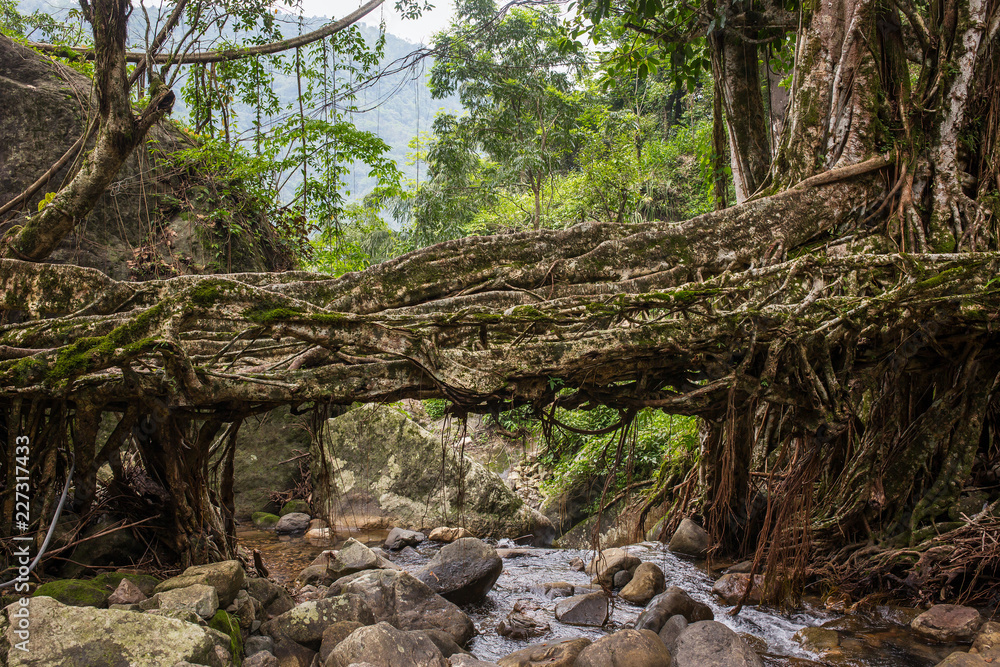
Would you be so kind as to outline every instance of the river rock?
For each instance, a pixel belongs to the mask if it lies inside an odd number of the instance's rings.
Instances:
[[[472,655],[459,654],[450,658],[451,667],[498,667],[496,663],[492,663],[480,660]]]
[[[163,581],[154,588],[152,592],[157,593],[198,584],[202,584],[214,587],[218,595],[220,605],[224,607],[232,603],[238,591],[244,587],[246,580],[245,573],[242,566],[238,560],[230,560],[202,565],[193,566],[186,569],[183,574]]]
[[[550,631],[550,625],[534,617],[530,612],[539,610],[539,606],[526,600],[518,600],[509,615],[497,625],[497,634],[511,639],[522,640],[542,636]]]
[[[555,616],[559,621],[571,625],[594,627],[602,627],[608,619],[608,610],[609,598],[604,592],[593,592],[564,599],[555,606]]]
[[[398,569],[395,565],[383,558],[363,544],[351,538],[344,545],[337,554],[328,561],[327,570],[333,581],[341,577],[365,570],[381,568]]]
[[[742,638],[722,623],[711,621],[701,621],[690,624],[678,637],[673,655],[673,667],[704,667],[709,664],[715,667],[764,667],[764,663]]]
[[[719,578],[713,586],[712,593],[730,605],[738,604],[750,583],[750,575],[743,573],[728,573]],[[763,592],[764,578],[760,575],[754,575],[753,582],[753,587],[745,602],[748,606],[760,604]]]
[[[211,619],[219,609],[220,603],[216,588],[203,584],[195,584],[190,586],[162,591],[140,604],[143,609],[158,609],[166,611],[192,612],[202,619]]]
[[[577,658],[574,667],[671,667],[671,654],[656,634],[648,630],[625,629],[597,640],[585,648]]]
[[[525,504],[498,475],[450,448],[442,449],[439,437],[427,431],[400,411],[389,406],[367,405],[355,409],[327,422],[326,437],[317,439],[312,451],[314,506],[329,507],[332,515],[358,517],[359,527],[392,525],[415,530],[425,525],[452,526],[461,523],[476,536],[500,539],[530,535],[537,546],[549,546],[554,538],[554,527],[545,516]]]
[[[576,557],[571,560],[569,565],[572,570],[582,572],[586,570],[586,565],[582,559],[578,557]]]
[[[422,568],[416,572],[416,576],[438,594],[457,604],[464,604],[482,601],[494,585],[503,569],[502,559],[498,556],[494,548],[475,538],[463,538],[445,546]]]
[[[661,568],[654,563],[644,562],[637,567],[630,582],[619,592],[620,597],[633,604],[644,606],[654,597],[665,591],[665,577]]]
[[[571,583],[563,581],[546,582],[532,589],[534,591],[550,599],[561,597],[570,597],[575,594],[575,586]]]
[[[320,664],[325,664],[329,655],[336,646],[348,636],[364,624],[354,621],[339,621],[327,626],[323,633],[319,652]]]
[[[265,621],[275,617],[293,608],[295,604],[290,594],[281,586],[267,579],[261,578],[254,578],[247,581],[247,589],[250,596],[258,600],[263,607]]]
[[[641,563],[640,559],[632,554],[625,548],[612,548],[600,552],[586,568],[586,573],[592,575],[594,583],[612,588],[614,581],[614,576],[621,570],[634,571]]]
[[[0,654],[6,656],[4,664],[10,667],[42,667],[60,665],[85,665],[89,667],[160,667],[186,661],[194,664],[215,667],[224,667],[215,651],[216,643],[204,628],[172,618],[130,611],[110,610],[63,605],[52,597],[42,596],[30,598],[27,607],[30,620],[30,651],[26,652],[13,648],[20,640],[15,633],[18,619],[15,615],[22,608],[19,602],[9,605],[0,615]]]
[[[943,643],[971,641],[983,623],[982,617],[978,611],[970,607],[948,604],[937,604],[915,618],[911,624],[911,629],[918,634],[926,638]]]
[[[582,651],[593,642],[587,638],[570,638],[568,639],[558,639],[548,642],[536,644],[510,654],[496,661],[499,667],[572,667]]]
[[[259,651],[249,655],[242,661],[242,667],[282,667],[276,656],[269,651]]]
[[[319,650],[322,642],[324,631],[331,625],[340,621],[354,621],[364,624],[374,623],[376,619],[372,610],[364,599],[357,597],[339,596],[305,602],[262,625],[261,632],[276,639],[284,637],[313,650]]]
[[[383,667],[449,667],[449,663],[441,652],[425,634],[400,630],[385,622],[380,622],[374,625],[357,629],[335,647],[324,664],[328,667],[346,667],[364,661]]]
[[[282,516],[275,526],[275,530],[279,534],[297,535],[304,534],[308,529],[309,523],[311,519],[310,515],[304,513],[294,512]]]
[[[274,642],[272,638],[266,635],[254,635],[247,638],[244,644],[245,655],[249,656],[259,652],[264,652],[273,653],[274,646]]]
[[[445,632],[460,646],[464,646],[475,633],[475,628],[470,618],[453,603],[438,595],[420,580],[407,572],[391,570],[369,570],[340,579],[331,585],[328,594],[360,598],[370,606],[376,621],[385,621],[402,630],[415,630],[436,629]]]
[[[423,533],[411,530],[395,527],[389,533],[384,543],[384,548],[392,551],[399,550],[408,546],[415,546],[427,539]]]
[[[822,653],[838,647],[840,643],[839,633],[835,630],[821,627],[805,627],[796,632],[792,639],[799,643],[804,649],[818,653]]]
[[[280,667],[310,667],[317,656],[317,652],[299,644],[287,638],[282,637],[275,640],[275,645],[274,654],[279,663]]]
[[[686,629],[689,624],[687,620],[681,614],[675,614],[668,619],[660,630],[658,634],[661,640],[667,648],[672,654],[675,653],[677,640],[682,632]]]
[[[124,577],[115,590],[107,600],[108,604],[136,604],[146,599],[147,597],[138,586],[128,579]]]
[[[655,632],[659,632],[668,619],[675,615],[681,615],[690,623],[714,619],[714,614],[708,605],[694,600],[681,588],[672,585],[649,602],[634,624],[635,629],[647,629]]]
[[[668,549],[672,552],[698,558],[704,557],[707,553],[710,543],[709,534],[700,526],[690,519],[686,518],[681,521],[668,545]]]
[[[617,590],[626,586],[632,579],[632,573],[627,570],[621,570],[615,574],[613,578],[613,588]]]
[[[450,543],[462,538],[471,537],[476,537],[464,527],[437,527],[429,533],[428,539],[438,542]]]

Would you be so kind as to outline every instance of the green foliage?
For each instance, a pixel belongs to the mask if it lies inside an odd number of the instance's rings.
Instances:
[[[337,225],[326,226],[312,241],[312,269],[338,276],[351,271],[359,271],[397,255],[402,241],[399,236],[378,213],[374,205],[348,204],[344,210]]]

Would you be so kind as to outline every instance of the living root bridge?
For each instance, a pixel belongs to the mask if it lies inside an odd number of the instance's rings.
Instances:
[[[879,202],[878,189],[854,173],[852,185],[831,179],[680,224],[602,225],[447,242],[341,278],[305,273],[193,276],[141,283],[118,283],[90,269],[2,260],[0,274],[6,323],[0,330],[0,398],[7,436],[42,415],[76,424],[69,438],[85,481],[78,486],[77,508],[89,505],[97,468],[111,460],[143,419],[160,425],[137,440],[144,467],[171,496],[163,540],[190,562],[231,554],[232,458],[236,429],[245,416],[277,407],[445,397],[460,411],[493,412],[528,403],[536,409],[607,404],[627,411],[647,407],[704,417],[703,492],[682,510],[704,512],[714,533],[737,549],[762,498],[768,507],[758,540],[743,542],[761,564],[799,559],[811,549],[838,550],[846,538],[918,546],[981,466],[994,458],[996,383],[1000,368],[996,329],[1000,303],[1000,252],[911,255],[884,251],[855,230],[839,238]],[[98,442],[96,425],[104,417],[119,425],[111,436]],[[37,475],[57,481],[60,468],[55,459]]]

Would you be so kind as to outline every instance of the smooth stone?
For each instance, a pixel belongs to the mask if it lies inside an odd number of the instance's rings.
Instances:
[[[582,651],[593,642],[587,638],[569,638],[536,644],[512,653],[502,658],[497,661],[498,667],[572,667]]]
[[[577,658],[574,667],[671,667],[671,655],[656,633],[646,630],[625,629],[597,640],[585,648]]]
[[[380,667],[449,667],[449,662],[429,638],[423,633],[400,630],[385,622],[380,622],[374,625],[362,627],[354,631],[334,648],[324,663],[324,667],[349,667],[362,661],[369,662]]]
[[[682,588],[672,586],[649,602],[634,624],[635,629],[647,629],[655,632],[659,632],[668,619],[675,615],[681,615],[689,623],[714,619],[714,614],[708,605],[694,600]]]
[[[668,619],[660,630],[658,634],[661,640],[673,656],[676,649],[676,642],[682,632],[686,629],[689,624],[687,620],[681,614],[675,614]]]
[[[972,641],[983,622],[982,616],[977,610],[970,607],[948,604],[937,604],[922,613],[913,620],[910,627],[916,633],[926,638],[943,643]]]
[[[592,575],[593,583],[609,587],[613,586],[615,574],[623,570],[634,571],[641,563],[639,558],[633,555],[625,548],[611,548],[599,553],[586,568],[586,573]]]
[[[415,546],[427,539],[423,533],[398,527],[394,527],[388,535],[383,545],[385,549],[392,551],[399,550],[407,546]]]
[[[299,534],[303,534],[307,531],[311,518],[309,514],[294,512],[283,516],[275,526],[276,532],[280,534],[288,534],[292,535]]]
[[[736,605],[742,599],[747,588],[750,584],[751,575],[744,573],[728,573],[719,578],[713,586],[712,593],[730,605]],[[744,604],[751,605],[756,605],[760,604],[763,592],[764,578],[760,575],[753,575],[753,587]]]
[[[707,554],[710,544],[710,537],[707,531],[689,518],[685,518],[681,522],[671,538],[667,548],[672,552],[701,559]]]
[[[632,579],[632,573],[627,570],[621,570],[615,574],[613,578],[613,589],[623,589]]]
[[[713,621],[701,621],[690,624],[678,637],[673,654],[673,667],[704,667],[709,664],[715,667],[764,667],[763,661],[740,636],[721,623]]]
[[[438,542],[450,543],[462,538],[469,537],[476,537],[464,527],[439,527],[432,530],[428,535],[427,539]]]
[[[555,616],[558,621],[571,625],[594,627],[602,627],[608,619],[609,598],[604,592],[595,592],[563,599],[555,606]]]
[[[337,645],[357,629],[364,626],[362,623],[355,621],[338,621],[328,626],[323,633],[319,653],[320,663],[325,664],[330,654]]]
[[[637,567],[629,583],[620,591],[619,596],[623,599],[633,604],[644,606],[654,597],[665,591],[665,576],[661,568],[654,563],[644,562]]]
[[[462,538],[445,546],[422,568],[416,572],[416,577],[446,599],[457,604],[465,604],[479,602],[485,598],[499,577],[503,569],[502,559],[498,556],[495,549],[476,538]]]
[[[274,643],[271,637],[264,635],[254,635],[247,638],[244,644],[245,655],[249,656],[255,653],[265,651],[269,653],[273,653]]]

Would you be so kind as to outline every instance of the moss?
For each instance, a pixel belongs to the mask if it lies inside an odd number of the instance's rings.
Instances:
[[[280,516],[265,512],[256,512],[252,514],[252,521],[255,526],[259,528],[270,528],[277,524],[280,519]]]
[[[223,287],[223,281],[217,280],[204,280],[191,290],[190,299],[193,304],[202,307],[210,307],[224,297],[227,292],[232,291]]]
[[[46,596],[51,597],[66,605],[81,607],[85,606],[100,607],[105,607],[110,593],[105,587],[91,581],[74,579],[66,579],[49,582],[38,587],[32,596]]]
[[[155,577],[149,575],[133,573],[111,572],[98,575],[91,580],[93,583],[109,590],[112,592],[117,589],[122,580],[127,579],[138,587],[144,594],[148,596],[152,594],[153,590],[160,580]]]
[[[229,613],[223,610],[218,610],[208,624],[210,628],[217,630],[226,634],[230,637],[230,653],[235,664],[239,665],[242,663],[243,645],[242,635],[239,624]]]
[[[485,323],[497,323],[501,322],[503,318],[502,315],[495,313],[475,313],[470,316],[475,321]]]
[[[279,514],[281,516],[292,513],[309,513],[309,504],[307,501],[300,499],[293,499],[284,504],[281,508]]]
[[[331,324],[340,323],[350,318],[349,316],[343,313],[337,313],[333,312],[331,313],[317,313],[310,316],[310,319],[318,323]]]

